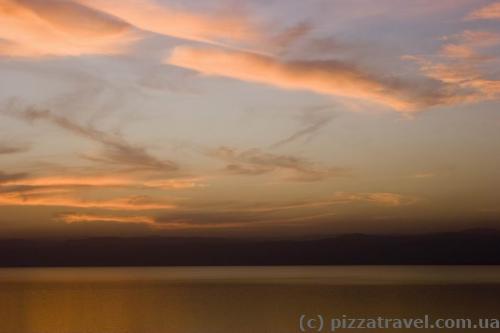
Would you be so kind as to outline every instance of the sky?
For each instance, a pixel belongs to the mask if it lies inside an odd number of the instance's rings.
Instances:
[[[500,226],[500,2],[477,0],[308,0],[219,0],[211,2],[162,0],[0,0],[0,237],[62,237],[166,235],[252,237],[304,237],[346,233],[412,233]]]

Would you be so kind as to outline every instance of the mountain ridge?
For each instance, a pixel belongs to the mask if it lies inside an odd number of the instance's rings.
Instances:
[[[93,266],[241,266],[264,265],[500,265],[500,230],[492,229],[471,229],[458,232],[445,232],[411,235],[395,235],[345,234],[312,239],[292,239],[284,240],[211,238],[197,237],[164,237],[160,236],[123,238],[117,237],[93,237],[77,239],[0,239],[0,267],[38,267]]]

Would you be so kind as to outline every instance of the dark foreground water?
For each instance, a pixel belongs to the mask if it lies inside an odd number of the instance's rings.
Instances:
[[[434,318],[500,318],[500,267],[382,267],[310,267],[172,268],[70,268],[0,269],[0,333],[116,333],[178,333],[301,332],[301,327],[308,332],[331,332],[330,318],[342,318],[343,314],[351,318],[418,318],[427,314]],[[406,329],[401,332],[500,332],[500,329]],[[397,332],[397,330],[350,328],[335,332]],[[318,329],[319,315],[325,320],[322,329]],[[308,322],[314,329],[307,329]]]

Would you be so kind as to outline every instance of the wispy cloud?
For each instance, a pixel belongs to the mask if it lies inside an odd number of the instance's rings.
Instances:
[[[124,52],[127,46],[137,38],[137,31],[131,26],[120,19],[71,1],[51,0],[0,0],[0,39],[4,39],[0,46],[0,55],[19,57],[64,56],[74,56],[92,54],[112,54]]]
[[[476,10],[475,10],[468,15],[467,15],[466,19],[471,20],[500,20],[500,2],[494,2],[492,3],[487,5]]]
[[[217,158],[226,162],[225,171],[230,174],[247,175],[260,175],[273,172],[280,172],[285,174],[285,179],[295,181],[313,182],[323,180],[331,177],[344,176],[348,173],[346,169],[340,168],[327,168],[321,167],[304,159],[289,155],[281,155],[265,152],[257,148],[245,150],[240,150],[228,147],[220,147],[209,152],[210,156]]]
[[[488,68],[495,65],[497,61],[496,57],[490,56],[484,51],[493,46],[500,44],[500,34],[490,31],[466,30],[461,33],[441,38],[445,42],[434,56],[425,55],[407,56],[405,58],[416,62],[419,66],[422,73],[430,78],[442,83],[441,89],[444,93],[443,95],[442,104],[449,105],[477,102],[496,99],[500,98],[500,82]]]
[[[406,57],[415,61],[420,65],[421,72],[427,76],[443,83],[443,87],[448,97],[443,104],[454,104],[492,100],[500,98],[500,80],[494,76],[495,72],[490,69],[497,66],[498,60],[496,56],[488,54],[487,50],[500,44],[500,33],[482,30],[464,30],[463,32],[441,38],[444,43],[435,56],[424,55]],[[471,12],[465,19],[469,20],[479,20],[500,19],[500,2],[494,2]]]
[[[125,139],[119,136],[101,131],[94,128],[89,125],[85,126],[79,124],[69,119],[54,113],[48,110],[39,110],[31,108],[21,112],[16,112],[15,115],[29,121],[45,120],[53,124],[74,134],[98,143],[102,145],[104,149],[99,155],[87,155],[86,157],[93,160],[101,162],[123,165],[139,168],[160,170],[167,171],[174,171],[178,170],[177,164],[171,161],[166,161],[160,160],[149,154],[145,148],[128,143]]]
[[[339,61],[292,61],[286,62],[270,57],[247,52],[230,51],[221,49],[180,46],[175,48],[165,63],[194,70],[207,75],[213,75],[227,77],[257,83],[262,83],[285,89],[295,89],[306,90],[322,94],[365,100],[388,106],[396,110],[406,112],[411,111],[438,103],[439,96],[430,91],[420,92],[418,88],[391,77],[377,76],[364,71],[351,64],[344,63]]]

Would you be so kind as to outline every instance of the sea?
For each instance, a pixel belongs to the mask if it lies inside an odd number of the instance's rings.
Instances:
[[[494,323],[500,319],[500,267],[494,266],[302,266],[298,267],[132,267],[44,268],[0,268],[0,333],[226,333],[267,332],[271,333],[310,332],[481,332],[500,332]]]

